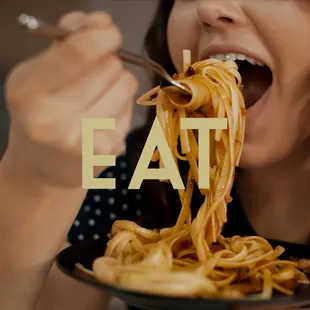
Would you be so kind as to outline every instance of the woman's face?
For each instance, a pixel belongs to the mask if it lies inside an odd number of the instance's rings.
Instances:
[[[225,56],[234,59],[236,57],[242,61],[237,61],[243,78],[245,100],[248,109],[247,118],[246,134],[241,163],[243,167],[265,166],[282,160],[297,150],[302,150],[308,141],[310,129],[310,0],[176,0],[170,18],[168,26],[168,39],[170,54],[178,71],[182,71],[182,49],[186,48],[192,51],[193,62],[208,58],[212,56],[221,59]],[[249,64],[254,60],[264,63],[265,67],[255,64]],[[244,56],[251,57],[250,62],[244,60]]]

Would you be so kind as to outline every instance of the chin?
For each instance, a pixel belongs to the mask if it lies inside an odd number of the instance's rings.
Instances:
[[[240,160],[239,167],[242,168],[265,168],[273,166],[282,162],[291,156],[294,148],[293,146],[294,144],[289,143],[285,143],[285,137],[276,137],[264,140],[262,140],[254,144],[246,141],[248,140],[245,140]]]
[[[275,160],[275,158],[271,158],[269,152],[264,152],[262,149],[258,150],[258,148],[254,147],[253,146],[249,147],[244,146],[241,157],[239,165],[239,167],[243,169],[256,168],[262,168],[271,165]]]

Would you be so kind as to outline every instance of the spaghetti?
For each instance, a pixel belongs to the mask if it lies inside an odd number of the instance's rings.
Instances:
[[[184,51],[184,72],[173,77],[192,92],[190,97],[173,93],[164,93],[158,86],[140,98],[137,102],[144,105],[156,105],[157,115],[176,163],[187,160],[189,167],[186,190],[178,190],[182,207],[175,226],[156,231],[145,229],[130,221],[116,221],[112,228],[104,257],[97,258],[93,265],[94,276],[101,282],[141,292],[173,296],[190,296],[240,298],[247,294],[255,294],[258,298],[267,299],[272,297],[274,290],[286,295],[292,295],[297,284],[302,281],[307,281],[307,277],[299,270],[298,262],[277,259],[285,250],[281,247],[274,248],[262,237],[240,237],[224,238],[221,234],[223,226],[227,220],[226,207],[231,200],[230,193],[234,181],[235,168],[239,163],[243,143],[245,127],[245,103],[240,89],[241,79],[236,63],[231,61],[222,62],[211,58],[191,65],[190,52]],[[198,183],[198,139],[196,130],[180,130],[180,118],[213,117],[228,119],[228,130],[211,130],[210,145],[210,188],[200,190],[205,200],[193,220],[190,206],[195,183]],[[153,160],[162,164],[159,153],[155,151]]]

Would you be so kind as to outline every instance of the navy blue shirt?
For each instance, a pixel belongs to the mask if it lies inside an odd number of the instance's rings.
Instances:
[[[131,160],[131,137],[129,136],[127,140],[127,149],[126,153],[116,159],[116,165],[105,170],[99,177],[104,178],[116,178],[116,188],[112,190],[89,190],[78,214],[68,235],[68,241],[73,244],[83,241],[95,240],[107,235],[110,231],[113,224],[116,220],[124,219],[134,221],[139,220],[145,210],[145,204],[141,190],[127,190],[132,177]]]

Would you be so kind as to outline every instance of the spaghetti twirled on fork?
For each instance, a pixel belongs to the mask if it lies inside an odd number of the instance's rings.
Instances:
[[[157,231],[145,229],[130,221],[115,221],[104,257],[96,259],[93,265],[94,276],[100,281],[132,290],[163,295],[179,296],[238,297],[255,293],[261,298],[270,298],[274,290],[291,296],[298,281],[307,281],[306,276],[297,268],[299,263],[277,259],[285,250],[281,247],[274,248],[264,239],[258,236],[225,238],[220,234],[226,221],[226,206],[231,200],[230,193],[234,180],[235,168],[239,163],[243,143],[245,127],[245,108],[243,96],[240,90],[241,78],[236,63],[231,61],[223,62],[218,60],[210,59],[191,64],[190,52],[184,51],[184,72],[173,77],[191,91],[191,97],[162,92],[158,86],[140,98],[138,102],[144,105],[156,105],[157,115],[176,163],[180,161],[188,161],[189,167],[186,190],[178,190],[182,207],[177,221],[174,226]],[[193,220],[190,206],[195,183],[198,183],[198,139],[196,130],[180,130],[180,119],[185,118],[202,118],[200,117],[228,118],[228,130],[212,130],[210,140],[210,189],[200,189],[204,201],[198,212]],[[161,161],[159,152],[155,151],[153,159]]]

